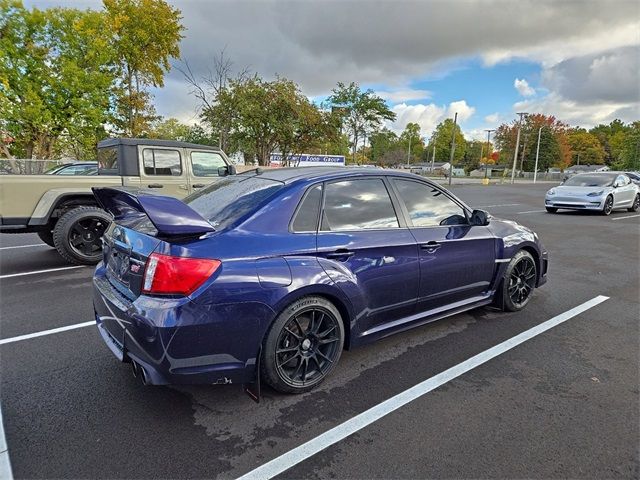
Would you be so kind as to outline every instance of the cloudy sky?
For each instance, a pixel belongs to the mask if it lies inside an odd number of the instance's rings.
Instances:
[[[278,74],[298,82],[304,93],[316,101],[325,98],[338,81],[355,81],[384,97],[398,117],[390,127],[399,131],[409,122],[417,122],[427,137],[437,123],[456,112],[464,131],[476,137],[482,135],[482,130],[513,119],[517,111],[549,113],[571,124],[587,127],[617,118],[627,121],[640,120],[640,2],[636,0],[514,0],[328,1],[169,0],[181,10],[186,31],[181,47],[183,56],[197,75],[204,75],[215,54],[224,48],[238,68],[245,67],[268,78]],[[190,122],[196,121],[196,102],[180,73],[175,68],[167,75],[165,87],[155,92],[158,113]],[[24,3],[42,8],[53,5],[101,8],[98,0],[28,0]]]

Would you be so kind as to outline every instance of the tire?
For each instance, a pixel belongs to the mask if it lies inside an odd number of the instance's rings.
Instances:
[[[521,250],[513,257],[508,266],[503,277],[502,285],[503,307],[504,310],[513,312],[521,310],[528,304],[534,291],[537,278],[537,269],[535,261],[531,254],[525,250]]]
[[[53,231],[53,238],[55,247],[61,256],[71,263],[81,265],[90,265],[98,263],[102,256],[101,238],[112,219],[105,211],[96,207],[82,206],[68,211],[58,220]]]
[[[610,194],[606,199],[601,214],[606,216],[610,215],[613,209],[613,205],[614,201],[613,197]]]
[[[631,207],[629,208],[628,209],[629,212],[638,212],[636,211],[640,210],[640,194],[637,194]]]
[[[48,230],[44,231],[41,231],[37,232],[37,234],[41,241],[50,246],[55,248],[55,246],[53,236],[53,232]]]
[[[311,390],[324,381],[337,364],[343,349],[345,333],[342,318],[336,307],[325,298],[316,296],[306,296],[292,303],[281,312],[271,326],[265,338],[263,345],[261,363],[261,374],[264,381],[278,391],[285,393],[303,393]]]
[[[545,207],[547,212],[552,213],[556,213],[558,210],[558,208],[552,207]]]

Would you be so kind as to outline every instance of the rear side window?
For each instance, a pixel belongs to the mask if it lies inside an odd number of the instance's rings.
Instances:
[[[203,177],[218,176],[218,168],[226,166],[226,163],[220,154],[211,152],[199,152],[195,151],[190,153],[191,159],[192,169],[194,176]]]
[[[356,180],[348,180],[330,183],[326,185],[325,198],[321,230],[326,231],[342,231],[372,229],[379,229],[399,227],[399,223],[386,187],[381,179],[360,179]]]
[[[117,147],[110,147],[108,148],[99,148],[97,152],[97,156],[98,168],[101,170],[110,170],[117,171],[118,167],[118,151]]]
[[[266,200],[282,188],[283,183],[271,180],[253,177],[244,177],[240,175],[224,177],[205,188],[185,198],[184,202],[212,224],[217,230],[224,229],[245,215],[255,210]]]
[[[292,223],[292,230],[295,232],[315,232],[317,228],[318,218],[320,208],[322,193],[322,188],[320,184],[310,189],[303,198],[296,212],[294,220]]]
[[[414,227],[426,227],[444,225],[467,225],[468,223],[463,208],[448,197],[440,190],[433,186],[409,180],[393,180],[401,199],[405,204]]]
[[[173,176],[180,176],[182,173],[181,159],[180,154],[177,150],[151,149],[143,149],[143,155],[144,171],[146,175]]]

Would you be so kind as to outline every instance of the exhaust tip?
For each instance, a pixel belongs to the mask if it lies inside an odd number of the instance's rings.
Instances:
[[[132,373],[134,377],[134,378],[138,378],[140,371],[139,367],[135,361],[131,361],[132,369]]]
[[[141,375],[141,379],[144,386],[148,385],[148,377],[146,372],[144,368],[140,366],[138,368]]]

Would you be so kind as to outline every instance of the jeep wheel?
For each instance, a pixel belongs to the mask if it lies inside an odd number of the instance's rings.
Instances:
[[[55,246],[60,255],[71,263],[88,265],[98,263],[102,255],[102,236],[111,221],[111,217],[105,211],[95,207],[81,206],[67,212],[59,219],[53,231],[53,238]]]
[[[41,241],[50,246],[55,248],[55,246],[53,238],[53,232],[48,230],[44,231],[36,232]]]

